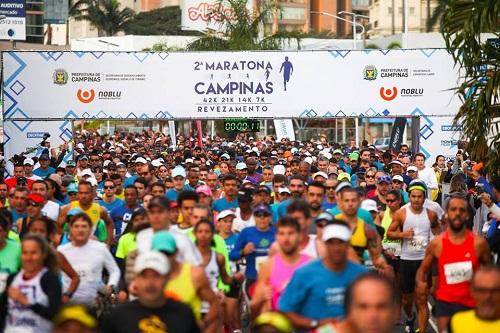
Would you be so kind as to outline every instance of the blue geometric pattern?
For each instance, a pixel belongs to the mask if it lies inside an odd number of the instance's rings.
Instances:
[[[316,111],[312,109],[308,110],[307,109],[303,111],[299,116],[300,117],[315,117],[317,116],[317,112]]]
[[[335,58],[340,57],[344,58],[352,51],[344,50],[331,50],[327,52]]]
[[[16,120],[11,122],[22,132],[24,132],[29,126],[33,121],[29,120],[25,121]],[[12,113],[10,118],[20,118],[31,119],[30,117],[23,112],[20,108],[16,108],[13,113]]]
[[[39,55],[47,61],[54,60],[56,63],[60,57],[63,56],[64,52],[58,51],[50,51],[48,52],[38,52]]]
[[[9,86],[12,80],[16,77],[26,68],[27,64],[15,53],[11,52],[6,52],[8,53],[4,53],[4,54],[9,56],[15,60],[19,65],[19,66],[11,75],[11,76],[4,80],[4,82],[5,86]]]
[[[17,80],[9,87],[11,91],[15,93],[16,95],[20,95],[25,89],[26,87],[18,80]]]
[[[150,54],[151,53],[143,52],[135,52],[131,54],[133,55],[133,56],[142,63]]]

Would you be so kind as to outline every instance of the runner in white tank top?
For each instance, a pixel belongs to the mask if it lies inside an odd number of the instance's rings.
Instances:
[[[406,206],[402,208],[406,210],[406,218],[402,227],[403,232],[409,230],[413,230],[413,238],[409,239],[403,239],[402,242],[401,259],[406,260],[422,260],[424,257],[426,248],[432,236],[431,227],[431,223],[429,218],[427,209],[423,208],[421,212],[417,214],[412,212],[410,206]]]

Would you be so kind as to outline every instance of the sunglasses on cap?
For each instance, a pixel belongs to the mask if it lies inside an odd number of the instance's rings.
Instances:
[[[27,204],[29,206],[35,207],[39,207],[42,205],[40,204],[39,204],[33,201],[28,201]]]

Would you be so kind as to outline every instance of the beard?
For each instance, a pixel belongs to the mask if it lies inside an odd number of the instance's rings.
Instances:
[[[457,232],[461,231],[464,229],[466,222],[465,220],[461,220],[460,218],[456,218],[452,221],[450,221],[449,226],[452,231]],[[458,225],[454,222],[458,221],[462,222]]]

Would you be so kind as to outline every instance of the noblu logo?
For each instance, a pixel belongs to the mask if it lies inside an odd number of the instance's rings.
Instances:
[[[398,93],[398,89],[396,87],[385,89],[387,88],[381,87],[380,90],[380,94],[381,98],[387,101],[391,101],[395,99],[396,98]]]
[[[87,90],[78,89],[77,93],[77,97],[79,101],[86,104],[91,102],[94,100],[95,96],[95,92],[93,89]]]

